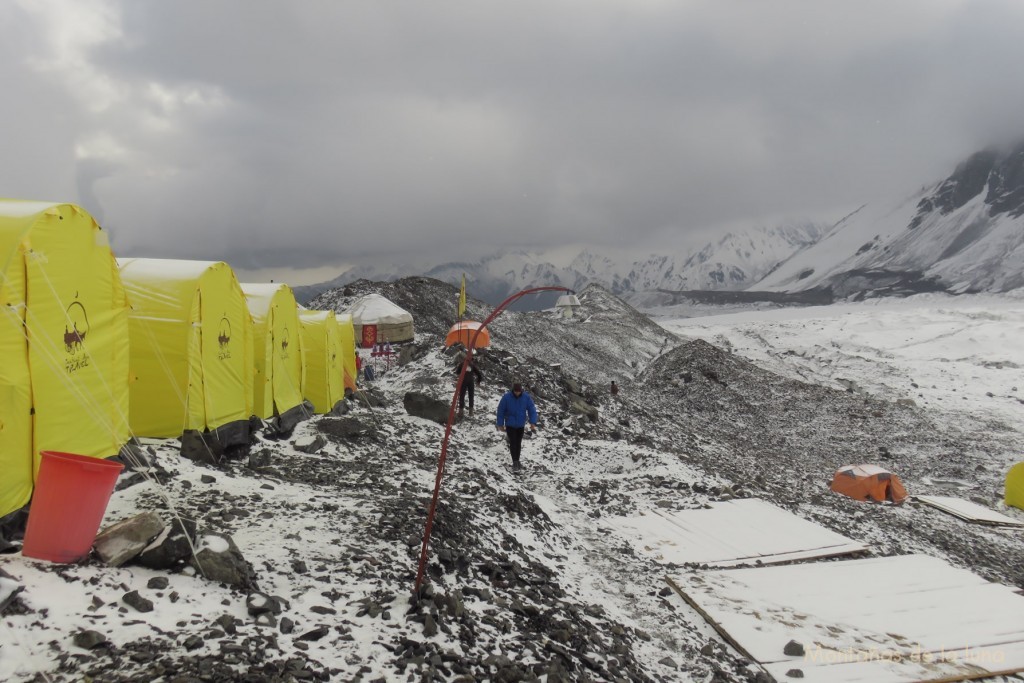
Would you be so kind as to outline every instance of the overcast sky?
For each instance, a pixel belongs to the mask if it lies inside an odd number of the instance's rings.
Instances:
[[[731,229],[795,219],[836,220],[851,208],[942,179],[966,156],[984,146],[1024,137],[1024,3],[1020,0],[759,0],[750,2],[665,0],[363,0],[7,0],[0,4],[0,72],[4,95],[0,196],[79,202],[109,228],[120,255],[229,260],[236,268],[308,268],[329,274],[345,263],[399,252],[446,260],[493,248],[585,244],[601,249],[669,249]]]

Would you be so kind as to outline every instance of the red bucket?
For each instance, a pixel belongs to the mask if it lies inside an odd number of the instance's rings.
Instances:
[[[29,513],[22,551],[23,556],[61,563],[73,563],[87,555],[91,549],[118,476],[123,468],[123,464],[98,458],[62,452],[42,451],[39,471]]]

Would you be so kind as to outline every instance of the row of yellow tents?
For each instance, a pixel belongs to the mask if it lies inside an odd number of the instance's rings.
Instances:
[[[227,263],[150,259],[115,259],[105,232],[85,210],[70,204],[0,200],[0,518],[24,505],[30,499],[42,451],[62,451],[97,457],[115,456],[129,437],[175,437],[189,432],[212,433],[256,416],[265,419],[303,409],[306,399],[317,412],[326,413],[356,384],[355,339],[351,317],[328,311],[300,310],[289,287],[283,284],[240,284]]]

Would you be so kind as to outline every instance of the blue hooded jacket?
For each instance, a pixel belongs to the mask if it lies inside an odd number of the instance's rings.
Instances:
[[[538,420],[538,416],[534,402],[529,394],[524,390],[518,398],[510,391],[503,396],[498,405],[496,425],[500,427],[520,428],[525,427],[528,413],[530,423],[536,425]]]

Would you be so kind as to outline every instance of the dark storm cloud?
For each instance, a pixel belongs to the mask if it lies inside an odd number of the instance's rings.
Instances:
[[[1022,81],[1024,5],[1017,2],[712,2],[578,1],[497,3],[425,2],[364,3],[255,1],[167,3],[89,1],[39,14],[28,3],[6,11],[2,38],[24,36],[1,68],[14,78],[17,99],[43,105],[1,115],[49,151],[42,159],[16,141],[28,168],[5,170],[5,185],[34,196],[68,197],[101,208],[119,250],[141,255],[227,258],[246,267],[314,266],[366,254],[430,252],[455,257],[466,248],[575,244],[652,247],[735,225],[762,224],[782,216],[836,219],[847,208],[940,179],[965,155],[993,142],[1024,135]],[[46,173],[52,164],[63,168],[70,182]]]

